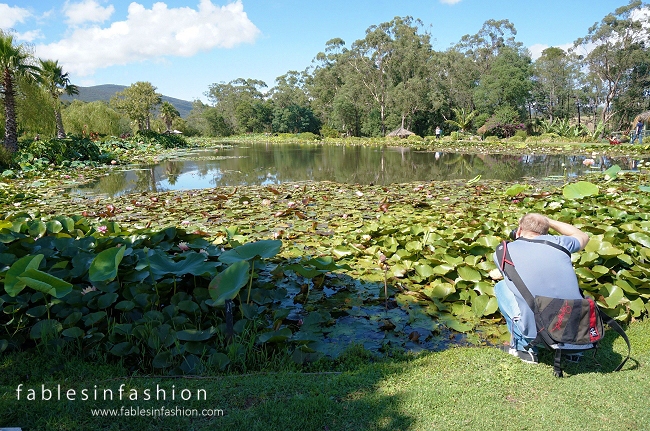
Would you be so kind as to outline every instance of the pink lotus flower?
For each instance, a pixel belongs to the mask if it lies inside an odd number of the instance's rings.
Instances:
[[[588,158],[584,160],[583,161],[583,165],[587,166],[591,166],[595,164],[595,163],[594,159]]]
[[[108,229],[107,226],[98,226],[96,230],[101,233],[103,234],[107,233]]]
[[[190,249],[190,248],[186,242],[179,242],[178,244],[178,248],[183,251],[186,251]]]

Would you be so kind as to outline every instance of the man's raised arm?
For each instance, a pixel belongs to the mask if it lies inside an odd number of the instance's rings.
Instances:
[[[580,250],[584,249],[589,241],[589,236],[581,230],[570,224],[548,218],[549,222],[549,227],[557,232],[562,235],[574,237],[579,240],[580,246]]]

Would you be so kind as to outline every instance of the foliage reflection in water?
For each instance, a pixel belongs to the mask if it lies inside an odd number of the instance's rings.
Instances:
[[[548,155],[497,155],[445,153],[416,151],[406,148],[378,148],[299,144],[253,144],[219,149],[195,151],[154,165],[124,170],[115,170],[95,183],[72,191],[87,195],[103,195],[114,196],[134,192],[200,189],[224,186],[263,185],[305,181],[329,181],[351,184],[390,184],[416,181],[470,179],[478,175],[485,179],[495,179],[511,181],[526,177],[543,178],[551,176],[576,176],[600,167],[604,169],[617,162],[624,168],[634,168],[624,161],[614,160],[604,157],[597,159],[595,166],[589,167],[583,164],[584,156]]]

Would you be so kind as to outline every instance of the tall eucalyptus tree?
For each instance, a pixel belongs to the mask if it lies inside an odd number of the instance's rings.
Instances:
[[[590,28],[586,36],[575,41],[573,49],[578,55],[582,55],[589,71],[598,77],[603,83],[604,87],[603,108],[601,112],[601,119],[604,123],[608,123],[616,113],[612,108],[615,99],[626,91],[626,83],[630,82],[630,77],[638,63],[646,61],[646,53],[650,32],[647,12],[649,5],[639,0],[632,0],[629,4],[618,8]]]

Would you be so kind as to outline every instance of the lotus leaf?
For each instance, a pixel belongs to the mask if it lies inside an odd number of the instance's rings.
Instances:
[[[224,304],[226,300],[234,299],[238,295],[240,290],[248,282],[250,265],[245,259],[237,261],[213,278],[208,287],[211,297],[214,302],[213,306],[220,306]]]
[[[497,302],[496,297],[492,296],[492,297],[485,295],[478,295],[472,302],[472,310],[477,317],[481,317],[493,314],[498,310],[498,306]]]
[[[173,356],[172,352],[168,351],[164,351],[155,355],[152,362],[152,366],[155,368],[167,368],[173,365]]]
[[[82,338],[85,334],[85,332],[80,328],[75,326],[75,327],[68,328],[62,331],[62,335],[66,337],[75,338],[75,339]]]
[[[563,196],[568,199],[579,199],[590,196],[598,194],[599,190],[598,186],[592,183],[584,181],[578,181],[578,182],[566,185],[563,189]]]
[[[609,181],[614,179],[621,170],[620,166],[616,164],[615,164],[611,166],[604,172],[603,171],[604,178]]]
[[[275,331],[265,332],[259,335],[258,340],[261,343],[277,343],[285,341],[292,336],[292,331],[288,328],[283,328]]]
[[[208,359],[208,363],[209,365],[218,367],[219,370],[223,370],[227,367],[230,362],[230,358],[223,353],[219,352],[213,352]]]
[[[615,308],[623,300],[624,296],[624,291],[619,286],[610,284],[606,286],[609,293],[609,296],[605,298],[608,308]]]
[[[629,239],[638,243],[644,246],[645,247],[650,248],[650,236],[644,233],[638,232],[634,232],[628,235]]]
[[[217,331],[214,327],[204,330],[189,329],[176,332],[176,339],[183,341],[205,341],[213,337]]]
[[[269,258],[275,256],[280,250],[282,246],[282,240],[261,240],[258,241],[247,243],[234,248],[223,253],[219,258],[220,261],[227,264],[232,264],[244,260],[251,260],[257,258]]]
[[[125,251],[125,247],[112,247],[97,254],[97,255],[92,261],[89,270],[89,279],[93,282],[99,282],[112,281],[117,277],[119,265],[124,255]]]
[[[474,269],[470,267],[464,266],[457,268],[458,275],[464,280],[466,281],[470,281],[477,282],[481,280],[481,276],[479,272]]]
[[[37,269],[45,256],[41,254],[37,255],[28,255],[14,262],[5,275],[4,286],[5,290],[10,296],[14,297],[19,294],[26,285],[26,283],[18,278],[28,269]]]
[[[44,272],[37,269],[30,268],[25,270],[18,278],[18,279],[27,286],[44,293],[47,293],[57,298],[61,298],[67,295],[72,289],[72,284],[69,283],[59,278]]]
[[[451,284],[447,283],[436,283],[434,286],[432,282],[432,287],[423,289],[423,293],[430,298],[436,298],[443,299],[451,294],[456,292],[455,288]]]
[[[138,348],[129,342],[122,342],[115,345],[110,349],[110,353],[117,356],[123,357],[138,352],[139,350]]]
[[[30,336],[32,339],[51,338],[58,336],[58,334],[62,332],[62,327],[61,323],[53,319],[39,320],[30,330]]]

